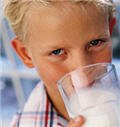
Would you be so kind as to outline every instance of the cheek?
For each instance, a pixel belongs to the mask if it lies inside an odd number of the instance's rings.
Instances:
[[[111,62],[112,60],[112,45],[109,45],[107,46],[100,52],[94,57],[94,63],[98,63],[107,62]]]
[[[64,66],[60,64],[55,63],[47,61],[41,61],[43,62],[38,62],[40,63],[36,65],[36,67],[41,79],[42,79],[46,86],[53,89],[57,89],[57,85],[56,84],[59,79],[66,73],[66,70]]]

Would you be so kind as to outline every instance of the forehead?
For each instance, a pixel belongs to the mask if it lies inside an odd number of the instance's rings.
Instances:
[[[43,5],[38,2],[39,3],[33,2],[31,5],[28,10],[28,12],[29,18],[34,15],[37,16],[41,17],[42,19],[42,17],[48,15],[46,16],[50,15],[55,17],[53,18],[57,18],[57,16],[62,16],[64,19],[66,15],[68,17],[72,17],[74,15],[79,14],[77,15],[78,17],[81,16],[83,13],[83,15],[87,14],[87,16],[91,16],[92,15],[96,16],[95,18],[99,17],[97,16],[102,16],[106,13],[108,13],[107,9],[104,9],[100,6],[95,5],[97,4],[90,2],[92,3],[87,3],[81,2],[77,3],[73,2],[65,1],[60,2],[60,0],[57,2],[51,2],[51,3],[47,5]]]
[[[93,23],[96,28],[99,27],[104,28],[108,25],[105,24],[105,21],[107,24],[108,16],[107,12],[101,11],[99,7],[99,10],[95,5],[91,4],[80,4],[82,3],[77,4],[69,2],[55,2],[55,3],[45,6],[33,4],[29,10],[28,13],[26,20],[28,23],[28,33],[32,35],[33,36],[39,33],[44,33],[48,35],[48,34],[51,34],[50,31],[53,32],[57,31],[56,30],[60,33],[61,31],[68,30],[77,31],[75,30],[79,28],[78,27],[82,30],[87,30],[88,28],[86,27],[93,27]],[[49,33],[48,32],[49,30]]]

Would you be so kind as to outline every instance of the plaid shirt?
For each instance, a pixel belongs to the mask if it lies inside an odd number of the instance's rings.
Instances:
[[[37,86],[33,91],[26,104],[22,112],[17,113],[16,115],[13,119],[12,124],[11,122],[10,127],[66,127],[67,123],[67,121],[61,116],[57,113],[53,105],[50,101],[46,93],[43,83],[42,82],[37,85]]]

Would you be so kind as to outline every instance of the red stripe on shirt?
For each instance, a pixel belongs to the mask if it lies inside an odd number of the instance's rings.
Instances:
[[[58,123],[56,124],[62,127],[65,127],[60,123]]]
[[[46,98],[46,109],[45,122],[45,127],[47,127],[48,120],[48,116],[49,106],[49,101],[47,97]]]

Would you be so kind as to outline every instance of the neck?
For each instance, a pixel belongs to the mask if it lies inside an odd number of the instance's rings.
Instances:
[[[70,120],[69,116],[65,107],[65,105],[63,101],[61,96],[60,96],[59,92],[52,92],[49,90],[47,90],[47,93],[55,108],[57,112],[67,120],[69,121]]]

